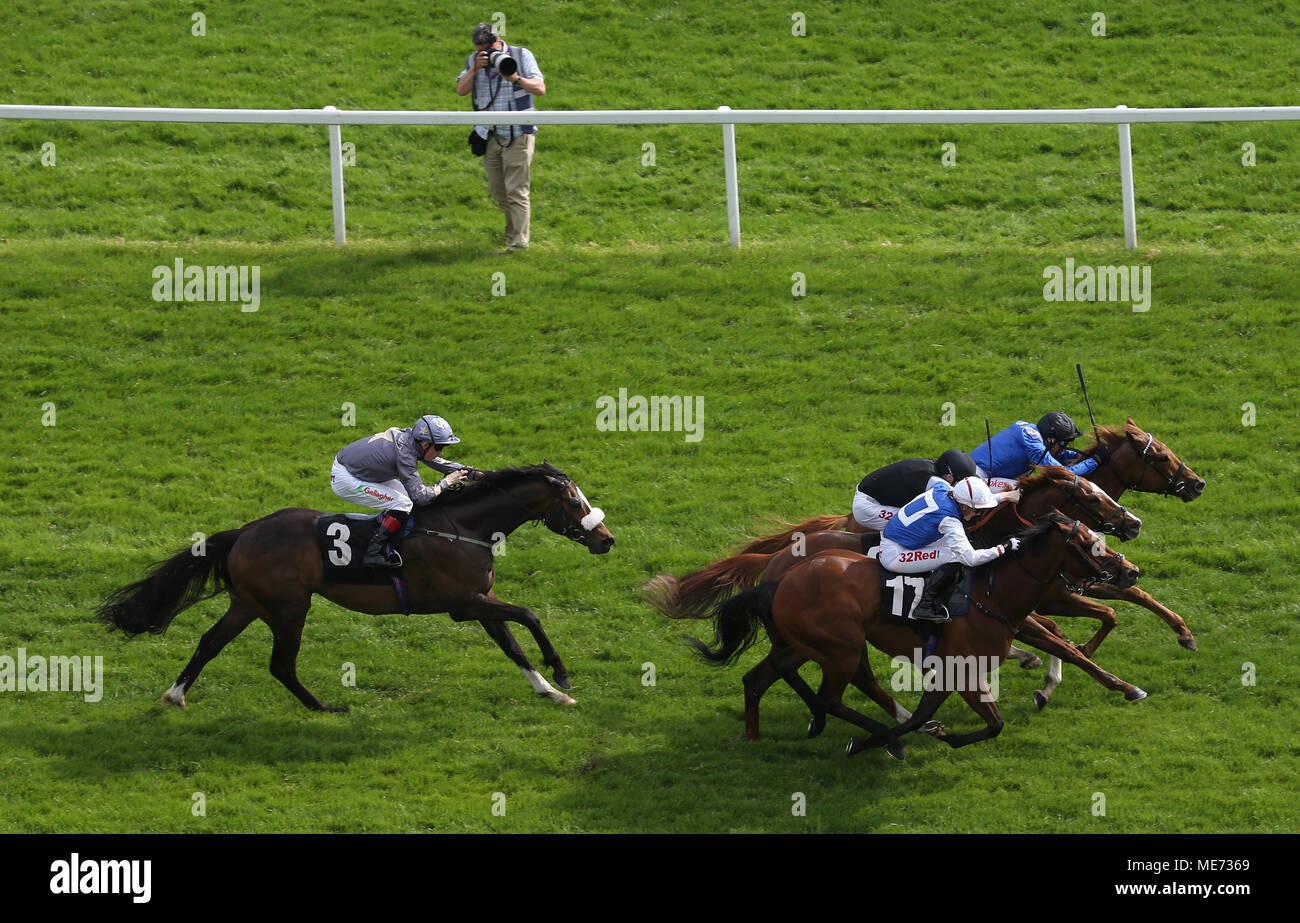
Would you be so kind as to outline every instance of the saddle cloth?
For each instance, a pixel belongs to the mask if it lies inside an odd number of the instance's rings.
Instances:
[[[877,560],[879,574],[880,612],[888,619],[915,627],[919,622],[908,617],[918,603],[924,587],[926,574],[901,574],[887,570],[883,565],[879,565],[879,537],[868,543],[867,532],[863,538],[863,553]],[[940,600],[952,617],[968,614],[974,569],[966,567],[962,576],[953,586],[945,598]]]
[[[372,537],[380,528],[380,516],[372,514],[342,513],[321,515],[314,520],[313,528],[322,563],[325,581],[333,583],[376,585],[389,584],[396,569],[363,566],[361,562]],[[412,523],[409,519],[401,534],[404,538],[411,531]]]

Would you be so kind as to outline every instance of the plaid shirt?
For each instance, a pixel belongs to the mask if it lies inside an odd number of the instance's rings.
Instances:
[[[493,68],[489,67],[479,70],[474,79],[473,96],[474,105],[477,110],[498,111],[520,111],[534,108],[532,95],[510,83]],[[544,78],[531,51],[521,46],[512,46],[504,43],[504,49],[518,62],[518,75],[522,78]],[[480,137],[487,138],[489,131],[495,130],[502,140],[509,144],[518,133],[535,134],[538,128],[532,125],[520,126],[507,125],[489,126],[477,125],[476,130]],[[469,73],[476,52],[467,57],[465,67],[457,79]]]

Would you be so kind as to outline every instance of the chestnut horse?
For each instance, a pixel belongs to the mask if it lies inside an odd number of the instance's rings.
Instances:
[[[909,626],[880,615],[880,567],[874,559],[851,551],[833,550],[814,555],[790,569],[779,583],[765,583],[736,595],[719,606],[714,621],[716,648],[693,642],[704,658],[715,664],[729,663],[756,640],[759,627],[768,626],[775,651],[744,678],[747,737],[757,738],[759,698],[777,678],[786,678],[816,714],[829,713],[869,728],[872,723],[842,706],[842,692],[854,680],[879,688],[864,655],[867,640],[890,655],[912,660],[919,639]],[[964,688],[945,688],[944,675],[933,676],[936,687],[925,692],[916,712],[890,731],[875,731],[866,743],[851,740],[849,754],[882,744],[898,757],[895,737],[926,725],[945,699],[956,690],[986,722],[985,729],[955,736],[938,726],[936,735],[955,748],[998,735],[1003,724],[982,677],[1007,657],[1012,637],[1059,575],[1075,586],[1103,580],[1129,587],[1137,580],[1138,570],[1085,526],[1054,513],[1022,533],[1021,549],[975,570],[970,612],[946,625],[934,653],[944,663],[985,664]],[[814,694],[794,670],[807,659],[817,661],[824,676],[823,691]]]
[[[1142,522],[1094,484],[1056,466],[1045,466],[1018,480],[1019,501],[1000,505],[970,528],[972,543],[979,548],[991,547],[1052,511],[1068,514],[1094,529],[1126,541],[1139,535]],[[660,574],[643,588],[643,596],[662,613],[673,618],[705,618],[717,600],[736,589],[756,584],[760,578],[765,582],[777,582],[791,567],[824,550],[866,551],[864,545],[879,537],[841,532],[822,532],[806,536],[775,555],[737,555],[680,579]],[[1091,654],[1068,642],[1054,621],[1041,613],[1070,613],[1066,600],[1077,599],[1060,580],[1039,604],[1039,610],[1022,623],[1016,639],[1051,655],[1054,663],[1069,662],[1085,672],[1106,689],[1121,692],[1130,702],[1147,696],[1143,690],[1102,669],[1090,659]],[[860,671],[851,682],[892,716],[903,721],[910,713]],[[824,714],[813,713],[808,736],[816,736],[824,727]],[[774,639],[773,660],[785,658],[778,639]],[[1034,693],[1035,704],[1041,709],[1046,703],[1043,689]],[[792,665],[796,671],[805,661],[799,660]]]
[[[616,541],[574,482],[558,469],[546,464],[490,471],[413,512],[414,531],[401,545],[406,593],[400,600],[394,584],[358,585],[327,582],[314,531],[318,510],[284,509],[236,529],[208,536],[201,556],[186,549],[158,565],[146,578],[116,591],[97,609],[100,618],[128,635],[163,632],[181,610],[226,591],[230,597],[229,611],[201,638],[195,653],[163,699],[183,709],[187,692],[205,665],[257,618],[266,622],[274,635],[270,672],[310,709],[345,713],[347,708],[328,708],[297,679],[296,666],[303,627],[315,593],[352,611],[367,613],[449,613],[454,621],[477,620],[526,677],[536,693],[563,704],[574,704],[567,670],[532,610],[500,601],[494,593],[494,544],[527,521],[539,521],[552,531],[587,547],[592,554],[606,554]],[[514,620],[530,630],[559,689],[553,688],[531,665],[507,625]]]
[[[1105,448],[1106,458],[1088,478],[1116,500],[1127,490],[1176,497],[1186,502],[1199,498],[1206,484],[1161,441],[1138,427],[1130,416],[1123,427],[1097,427],[1095,444],[1084,450],[1084,454],[1096,454],[1099,446]],[[1106,585],[1096,585],[1086,595],[1099,599],[1120,599],[1143,606],[1157,615],[1177,634],[1179,644],[1189,650],[1196,651],[1196,640],[1181,616],[1138,587],[1122,589]],[[788,547],[796,539],[826,530],[860,530],[853,516],[831,516],[813,518],[778,533],[751,541],[740,553],[774,553]],[[1114,608],[1084,599],[1076,595],[1053,610],[1054,615],[1094,618],[1102,624],[1100,630],[1080,648],[1090,658],[1101,642],[1117,623]],[[1055,654],[1049,665],[1046,687],[1034,696],[1041,709],[1059,683],[1061,665]],[[1013,646],[1011,654],[1027,666],[1038,666],[1037,658]]]

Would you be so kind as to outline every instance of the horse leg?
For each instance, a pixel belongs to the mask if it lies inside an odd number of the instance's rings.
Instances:
[[[1012,646],[1009,653],[1010,657],[1018,661],[1022,669],[1036,669],[1042,666],[1042,662],[1040,658],[1031,652]]]
[[[986,723],[985,727],[976,731],[962,734],[941,734],[936,736],[955,749],[998,736],[1004,725],[1000,714],[982,681],[978,684],[983,688],[976,690],[958,692],[967,703]]]
[[[822,691],[816,696],[825,712],[871,732],[873,741],[883,737],[881,744],[885,746],[889,754],[900,761],[904,758],[904,749],[893,730],[884,724],[873,720],[845,705],[842,700],[843,693],[850,681],[858,676],[860,663],[865,659],[865,646],[861,646],[856,655],[847,653],[821,663],[823,674]]]
[[[1077,648],[1086,656],[1091,658],[1103,640],[1117,624],[1117,620],[1114,609],[1076,594],[1063,592],[1040,601],[1038,612],[1055,616],[1092,618],[1098,620],[1101,624],[1094,636]]]
[[[893,737],[900,737],[904,734],[921,728],[929,722],[942,704],[951,694],[951,690],[935,689],[924,693],[914,713],[907,719],[889,731]],[[882,739],[878,733],[868,739],[851,738],[846,749],[846,756],[852,756],[865,750],[879,747],[887,744],[887,739]],[[938,729],[935,736],[943,735],[943,730]]]
[[[174,683],[164,694],[162,701],[185,709],[185,694],[195,681],[205,665],[218,655],[225,645],[235,638],[257,617],[257,613],[232,594],[230,608],[202,637],[195,652]]]
[[[1136,586],[1125,589],[1120,589],[1111,585],[1101,584],[1087,589],[1086,596],[1104,599],[1120,599],[1140,605],[1152,611],[1168,624],[1178,635],[1179,644],[1190,651],[1197,651],[1197,646],[1193,635],[1182,617],[1156,600],[1147,592]]]
[[[571,679],[557,651],[542,627],[539,617],[528,608],[503,602],[490,591],[469,604],[466,608],[477,612],[471,616],[481,622],[486,631],[489,622],[515,621],[528,629],[543,656],[543,666],[551,668],[556,686],[566,692],[572,689]],[[511,632],[506,631],[507,645],[502,645],[501,638],[488,631],[511,659],[524,671],[535,691],[564,704],[574,704],[574,700],[567,696],[556,698],[552,693],[556,691],[545,682],[524,656]],[[507,647],[512,643],[519,654],[518,660]]]
[[[296,674],[296,662],[300,647],[302,632],[309,606],[286,605],[264,619],[272,629],[273,639],[270,672],[306,706],[314,710],[346,714],[348,707],[327,707],[301,683]]]
[[[1148,694],[1136,686],[1125,682],[1105,671],[1084,655],[1074,645],[1056,636],[1033,616],[1023,622],[1017,637],[1053,656],[1078,667],[1108,689],[1123,692],[1126,700],[1133,701],[1145,698]],[[1040,693],[1035,693],[1035,703],[1040,710],[1047,704],[1047,698],[1055,687],[1053,685],[1040,700]]]
[[[868,660],[868,650],[865,646],[856,671],[851,681],[853,685],[878,704],[884,711],[892,716],[897,722],[903,722],[911,717],[911,713],[885,692],[878,682]]]
[[[752,741],[759,739],[759,701],[768,688],[783,676],[777,665],[780,653],[789,652],[789,648],[780,649],[775,642],[769,654],[743,677],[745,708],[746,739]]]
[[[534,669],[509,627],[504,621],[480,620],[480,623],[501,649],[521,670],[535,693],[541,697],[548,698],[560,704],[573,705],[577,701],[564,692],[550,685],[539,672]]]

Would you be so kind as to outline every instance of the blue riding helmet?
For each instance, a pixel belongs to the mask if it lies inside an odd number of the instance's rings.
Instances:
[[[454,435],[450,426],[442,417],[430,414],[422,416],[411,428],[412,438],[418,442],[427,442],[438,446],[442,446],[459,443],[460,439]]]

